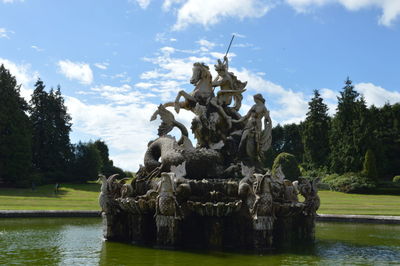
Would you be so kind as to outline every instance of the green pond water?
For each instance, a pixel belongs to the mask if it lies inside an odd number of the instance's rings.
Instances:
[[[279,250],[266,255],[247,254],[234,252],[188,251],[175,251],[161,250],[119,243],[105,242],[102,238],[102,229],[101,220],[97,218],[46,218],[16,219],[2,218],[0,222],[0,265],[162,265],[186,265],[190,266],[201,265],[226,265],[231,266],[238,265],[242,266],[249,265],[400,265],[400,225],[384,225],[341,223],[318,223],[316,228],[317,238],[316,243],[312,246],[302,246],[288,250]]]

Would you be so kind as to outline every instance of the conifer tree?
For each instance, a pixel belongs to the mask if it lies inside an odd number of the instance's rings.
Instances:
[[[318,90],[314,90],[314,96],[308,104],[309,108],[306,119],[303,125],[302,138],[304,146],[304,160],[307,165],[312,168],[319,168],[327,165],[328,158],[329,154],[329,137],[330,119],[328,115],[328,108],[321,97]]]
[[[368,123],[368,110],[365,101],[355,89],[351,81],[348,77],[340,97],[338,97],[338,103],[337,112],[332,122],[332,127],[330,135],[331,159],[331,170],[337,173],[352,172],[357,172],[361,170],[364,155],[369,146],[371,134],[372,133]]]
[[[71,119],[64,104],[64,100],[61,93],[59,86],[55,92],[52,88],[49,93],[46,92],[44,83],[39,79],[35,85],[35,89],[32,96],[30,110],[33,127],[33,134],[32,138],[33,146],[32,150],[33,164],[37,172],[44,174],[47,178],[46,182],[53,181],[52,179],[64,179],[69,169],[67,167],[73,156],[69,136],[71,129]]]
[[[27,109],[27,104],[24,99],[20,96],[20,86],[18,86],[16,80],[2,64],[0,67],[0,178],[3,182],[19,186],[26,186],[30,184],[29,179],[31,164],[31,125],[28,117],[26,113]]]

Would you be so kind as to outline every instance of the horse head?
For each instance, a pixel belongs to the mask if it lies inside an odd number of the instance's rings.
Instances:
[[[193,64],[193,70],[192,68],[193,73],[191,78],[190,81],[191,84],[196,85],[200,80],[204,80],[207,79],[211,80],[211,75],[209,71],[209,67],[203,63],[197,62]]]

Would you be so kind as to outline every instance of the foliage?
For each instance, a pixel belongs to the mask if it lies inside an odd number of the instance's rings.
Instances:
[[[274,158],[276,158],[280,153],[284,152],[292,154],[298,159],[296,160],[301,160],[303,156],[303,147],[301,135],[301,125],[294,124],[289,124],[282,126],[279,124],[272,129],[272,141],[271,148],[265,155],[264,165],[268,168],[272,168]]]
[[[74,152],[75,156],[73,166],[74,173],[74,177],[75,181],[81,181],[79,182],[90,180],[94,180],[98,178],[98,174],[100,173],[102,165],[102,161],[100,153],[95,144],[92,142],[85,143],[79,142],[74,148]]]
[[[45,182],[52,182],[64,175],[72,159],[72,148],[70,142],[69,134],[71,130],[71,118],[67,112],[59,86],[55,92],[52,88],[49,93],[46,92],[44,83],[40,79],[35,83],[35,88],[30,103],[30,111],[33,128],[32,141],[32,151],[33,165],[36,172],[41,173],[45,176]]]
[[[321,98],[318,90],[314,90],[314,96],[308,104],[309,108],[306,119],[303,125],[302,135],[302,139],[304,147],[304,162],[307,164],[308,168],[317,168],[322,167],[327,165],[329,154],[329,137],[330,119],[327,113],[328,109],[327,105],[323,103],[323,99]]]
[[[354,90],[351,80],[347,79],[345,83],[346,85],[338,98],[338,103],[337,112],[332,122],[332,129],[330,133],[331,159],[331,170],[337,173],[352,172],[350,171],[356,172],[361,170],[364,155],[372,141],[373,143],[370,124],[368,124],[369,119],[368,112],[365,101],[358,92]]]
[[[94,143],[95,146],[98,150],[101,158],[102,166],[99,172],[106,176],[110,176],[111,175],[116,174],[120,175],[118,177],[123,179],[126,175],[124,171],[120,168],[113,165],[113,161],[109,159],[109,151],[108,147],[104,141],[100,140],[96,140]]]
[[[375,188],[376,188],[376,184],[370,180],[359,174],[350,172],[341,175],[337,174],[333,174],[325,176],[322,180],[322,182],[328,185],[331,190],[348,193],[361,193],[365,192],[370,191]]]
[[[27,186],[29,183],[29,175],[31,167],[31,125],[28,117],[26,113],[27,108],[27,104],[24,99],[20,96],[20,86],[18,86],[16,80],[2,64],[0,67],[0,180],[6,183],[18,186]]]
[[[300,175],[300,169],[299,169],[297,161],[294,155],[287,153],[281,153],[275,158],[272,169],[272,174],[275,174],[280,165],[286,179],[288,179],[292,181],[297,180]]]
[[[375,156],[372,150],[370,149],[368,149],[365,155],[362,174],[367,178],[371,180],[377,180],[378,178],[378,174],[376,166],[376,161]]]
[[[395,183],[399,183],[400,185],[400,175],[396,176],[394,176],[392,182]]]

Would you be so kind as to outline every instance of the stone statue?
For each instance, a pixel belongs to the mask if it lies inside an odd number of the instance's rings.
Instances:
[[[228,107],[232,102],[233,97],[235,102],[233,109],[237,112],[241,108],[242,94],[245,90],[247,82],[241,82],[233,73],[228,71],[229,70],[228,59],[225,55],[223,63],[219,58],[215,67],[216,72],[217,70],[218,76],[213,80],[212,85],[214,87],[220,87],[220,91],[217,94],[217,103],[223,107]]]
[[[156,201],[156,215],[173,216],[176,218],[180,218],[179,204],[176,200],[173,181],[174,175],[173,173],[165,173],[165,172],[161,174],[161,180],[158,191],[158,195]]]
[[[107,178],[103,175],[99,175],[99,178],[102,184],[101,185],[101,191],[99,197],[99,203],[102,210],[102,212],[107,213],[112,212],[115,205],[113,203],[112,199],[120,196],[121,190],[122,185],[116,181],[118,174],[114,174]]]
[[[102,185],[99,201],[102,210],[104,237],[109,240],[150,244],[171,248],[182,246],[189,247],[221,247],[225,245],[237,248],[254,248],[258,250],[264,250],[286,242],[294,243],[298,240],[312,240],[314,236],[315,218],[320,202],[317,192],[317,180],[312,182],[302,178],[292,183],[285,178],[282,168],[278,168],[274,175],[262,164],[262,157],[271,145],[272,121],[263,96],[259,94],[254,95],[254,104],[244,116],[239,113],[247,82],[241,82],[228,68],[228,59],[226,55],[223,61],[219,60],[215,66],[218,76],[213,80],[208,66],[203,63],[193,63],[193,76],[190,81],[195,87],[191,93],[180,91],[174,101],[159,105],[150,120],[154,122],[158,116],[161,120],[157,138],[149,142],[144,157],[144,162],[130,185],[116,179],[117,175],[113,175],[108,178],[101,176]],[[187,128],[176,119],[172,111],[179,112],[181,108],[191,111],[195,115],[190,128],[198,144],[193,145]],[[174,128],[180,129],[179,139],[169,135]],[[305,202],[299,202],[297,196],[298,192],[305,198]]]
[[[317,185],[320,179],[321,178],[317,178],[312,181],[309,180],[304,178],[299,178],[298,184],[298,188],[300,193],[305,199],[304,203],[305,205],[304,211],[303,211],[305,215],[314,216],[316,215],[316,211],[319,209],[320,203],[320,196],[319,198],[317,191],[318,193]]]
[[[211,84],[212,77],[208,67],[203,63],[197,62],[193,64],[193,74],[191,80],[190,78],[190,83],[194,85],[195,89],[189,94],[182,90],[178,94],[174,102],[172,103],[166,103],[165,106],[174,106],[176,112],[179,113],[180,109],[183,108],[187,110],[193,110],[197,103],[205,106],[214,95]],[[179,102],[181,97],[184,97],[185,101],[183,102]]]
[[[269,112],[265,106],[265,100],[261,94],[254,95],[255,104],[251,108],[245,116],[238,120],[233,121],[236,123],[245,123],[239,146],[239,152],[243,158],[247,158],[253,162],[257,161],[262,157],[264,152],[265,152],[270,148],[272,140],[271,134],[272,132],[272,122],[270,117]],[[264,130],[262,124],[262,120],[264,117]]]
[[[256,174],[256,178],[255,191],[256,199],[253,206],[252,210],[252,214],[256,220],[258,216],[274,216],[273,209],[273,205],[272,190],[271,185],[272,183],[271,176],[269,175]]]

